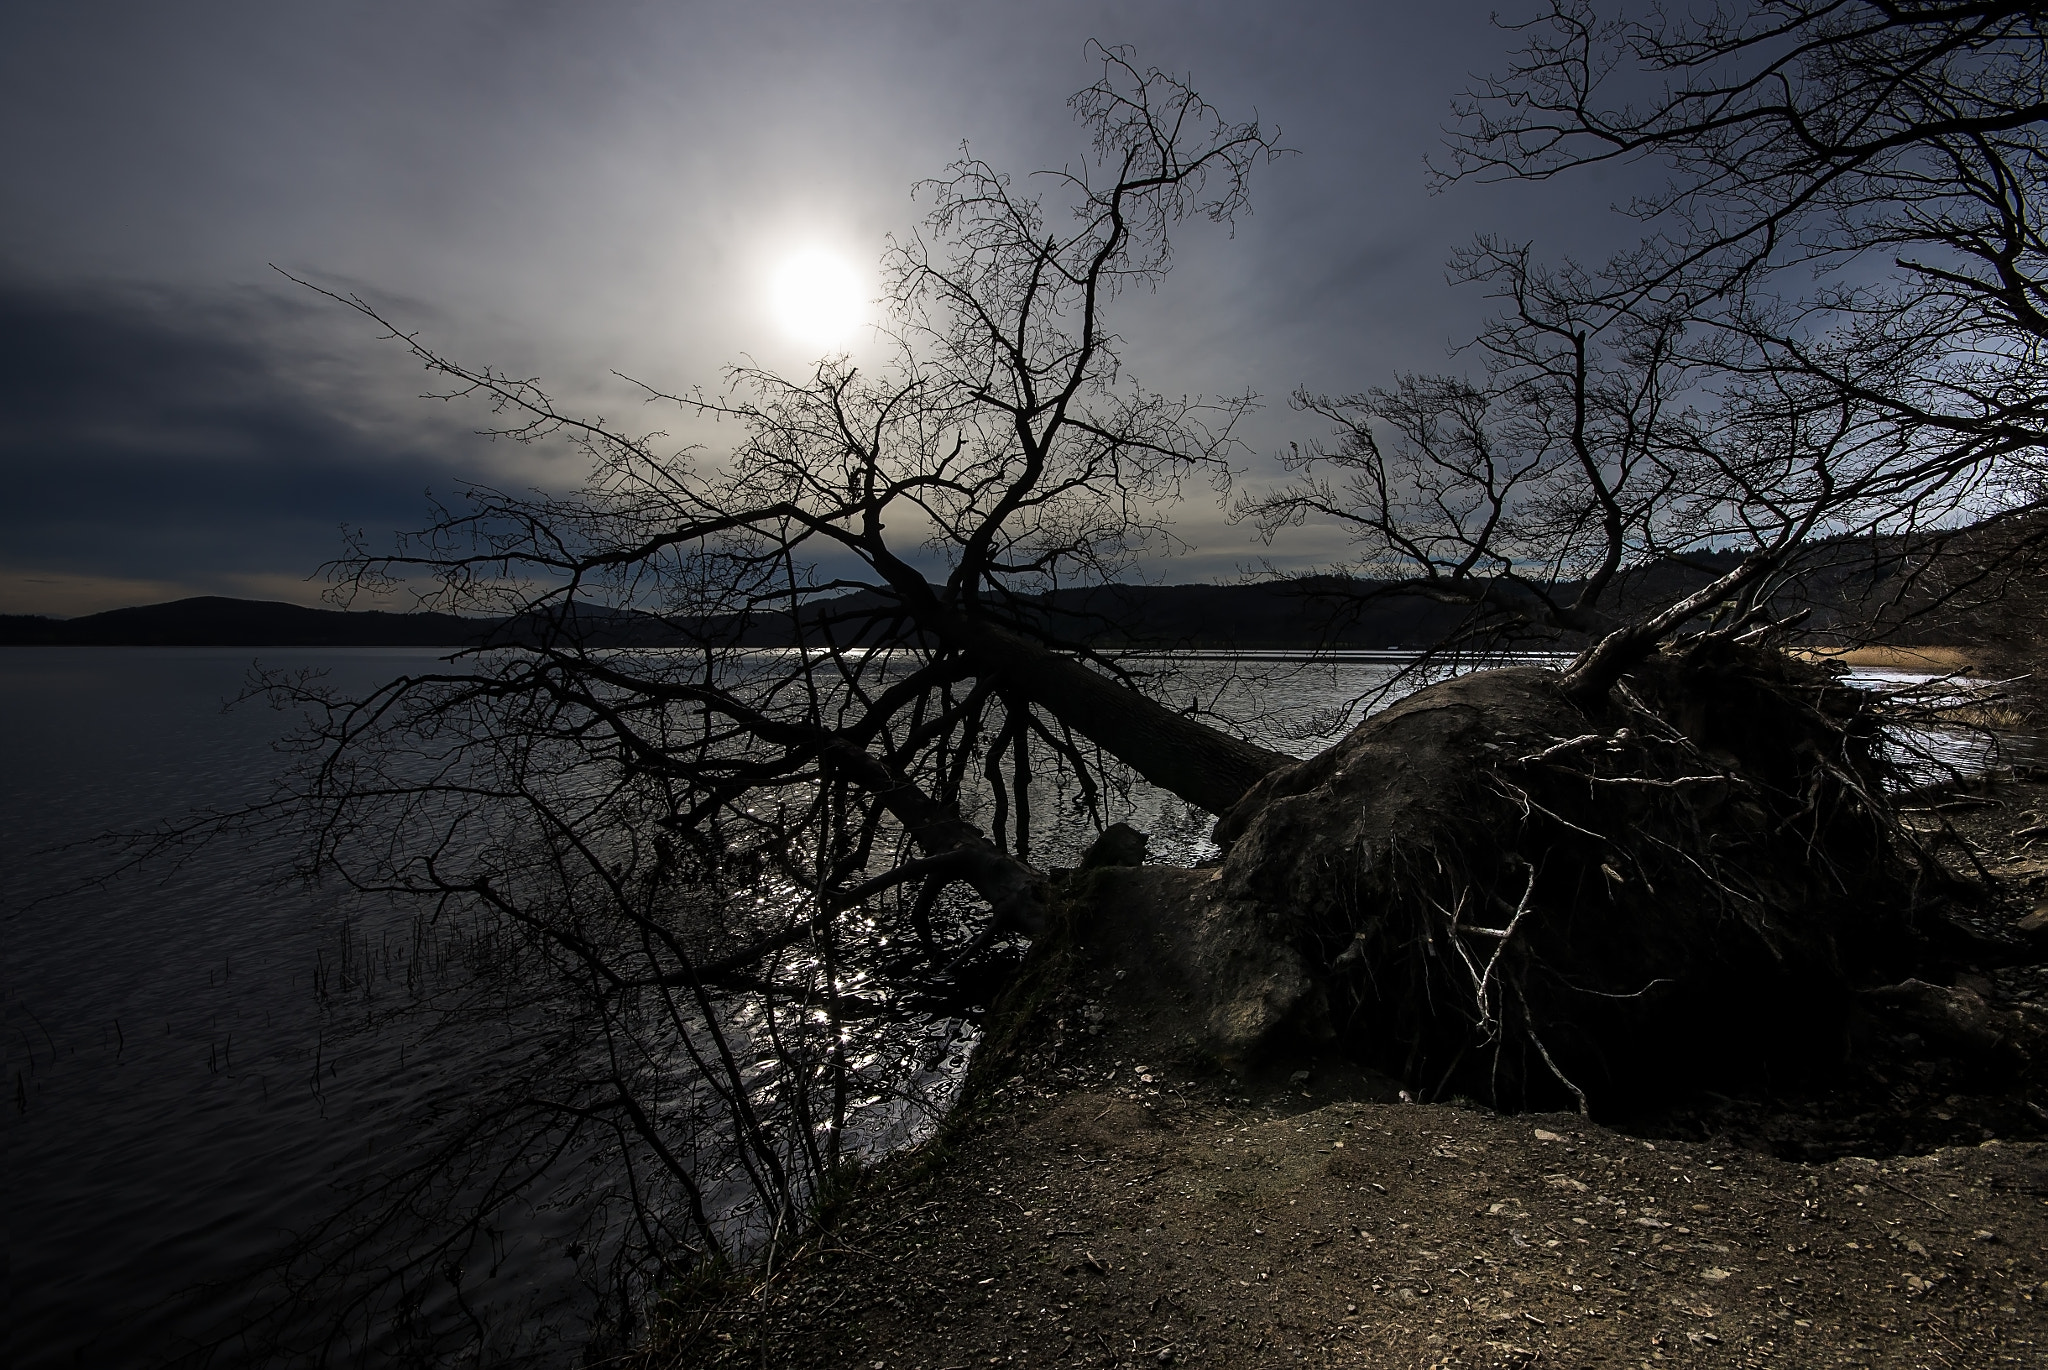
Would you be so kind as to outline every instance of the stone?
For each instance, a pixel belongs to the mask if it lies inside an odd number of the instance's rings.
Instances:
[[[1105,828],[1083,855],[1079,869],[1083,871],[1111,867],[1135,867],[1143,865],[1147,854],[1148,836],[1128,824],[1119,822]]]
[[[1865,992],[1866,1000],[1904,1025],[1946,1047],[1988,1053],[2007,1045],[2021,1026],[2018,1015],[1995,1010],[1975,991],[1961,986],[1947,987],[1912,979]]]

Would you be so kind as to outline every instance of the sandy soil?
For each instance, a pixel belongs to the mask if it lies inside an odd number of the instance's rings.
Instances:
[[[1502,1116],[1466,1106],[1404,1103],[1389,1083],[1337,1060],[1290,1060],[1241,1077],[1202,1062],[1128,948],[1089,948],[1066,983],[1039,1000],[1042,1030],[989,1059],[977,1102],[940,1145],[882,1167],[837,1224],[767,1278],[750,1277],[676,1310],[662,1364],[797,1367],[1115,1366],[1120,1365],[1455,1367],[1724,1365],[1958,1367],[2048,1364],[2048,1159],[2043,1110],[2025,1089],[1984,1090],[1942,1078],[1845,1077],[1838,1098],[1730,1101],[1618,1131],[1571,1116]],[[2048,892],[2048,864],[2036,856],[2048,788],[2032,782],[1947,802],[1956,846],[1997,864],[2012,884],[2012,919]],[[1987,976],[1983,992],[2005,1007],[2048,1014],[2048,980],[2036,966]]]
[[[2039,1144],[1987,1144],[1910,1158],[1803,1165],[1699,1145],[1645,1142],[1560,1116],[1507,1118],[1444,1107],[1334,1103],[1296,1113],[1185,1102],[1171,1086],[1095,1087],[1029,1103],[957,1143],[958,1156],[928,1180],[874,1203],[781,1276],[728,1303],[688,1351],[685,1363],[788,1366],[1199,1365],[1523,1366],[1760,1365],[1981,1366],[2048,1363],[2039,1245],[2048,1233],[2048,1154]]]

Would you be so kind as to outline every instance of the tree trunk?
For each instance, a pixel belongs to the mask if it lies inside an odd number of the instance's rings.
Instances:
[[[944,608],[929,626],[948,642],[988,668],[1004,690],[1019,695],[1130,766],[1151,783],[1212,814],[1225,814],[1261,779],[1296,760],[1225,733],[1124,686],[1066,656],[1054,653],[1016,634]]]

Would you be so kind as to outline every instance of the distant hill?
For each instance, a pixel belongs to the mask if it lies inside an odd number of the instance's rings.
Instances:
[[[466,646],[479,641],[495,622],[436,613],[401,613],[315,609],[286,603],[208,596],[104,612],[69,620],[19,615],[0,616],[0,645],[289,646]]]
[[[544,625],[592,647],[691,646],[706,640],[737,646],[774,647],[829,636],[845,646],[863,646],[858,621],[877,602],[869,592],[859,591],[809,603],[800,613],[802,634],[789,614],[760,613],[748,620],[673,621],[645,612],[578,605],[571,620],[317,609],[277,602],[201,597],[110,611],[70,620],[31,616],[0,616],[0,645],[321,646],[459,647],[532,642]],[[1427,647],[1450,636],[1471,611],[1411,593],[1386,593],[1382,583],[1321,575],[1246,584],[1109,585],[1063,590],[1014,605],[1013,610],[1060,639],[1107,649],[1394,649]],[[1621,583],[1618,607],[1669,601],[1735,564],[1732,554],[1708,554],[1687,565],[1669,562],[1628,574]],[[1869,546],[1863,546],[1853,564],[1822,575],[1815,623],[1867,590]],[[1556,587],[1568,599],[1570,585]]]
[[[1322,578],[1246,585],[1108,586],[1056,593],[1036,603],[1045,623],[1063,636],[1107,647],[1211,648],[1416,647],[1438,639],[1454,625],[1461,611],[1415,597],[1362,601],[1362,583]],[[424,646],[452,648],[532,639],[535,624],[446,614],[315,609],[284,603],[209,596],[110,611],[68,620],[22,615],[0,615],[0,645],[234,646]],[[685,645],[701,630],[725,639],[715,623],[673,624],[653,615],[585,608],[578,611],[575,635],[592,645],[653,647]],[[785,646],[796,639],[787,616],[762,615],[726,640],[749,646]],[[858,593],[816,603],[803,614],[815,638],[816,620],[858,611],[867,597]]]

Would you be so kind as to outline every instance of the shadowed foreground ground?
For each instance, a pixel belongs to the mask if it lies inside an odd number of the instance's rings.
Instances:
[[[1292,1113],[1193,1102],[1126,1078],[1022,1106],[989,1131],[969,1136],[936,1175],[870,1206],[784,1274],[724,1305],[679,1363],[779,1366],[1202,1365],[1464,1366],[1702,1364],[1973,1366],[2048,1364],[2039,1254],[2048,1226],[2048,1153],[2040,1144],[1986,1144],[1914,1157],[1804,1165],[1698,1144],[1644,1142],[1561,1116],[1507,1118],[1445,1107],[1338,1103]]]

